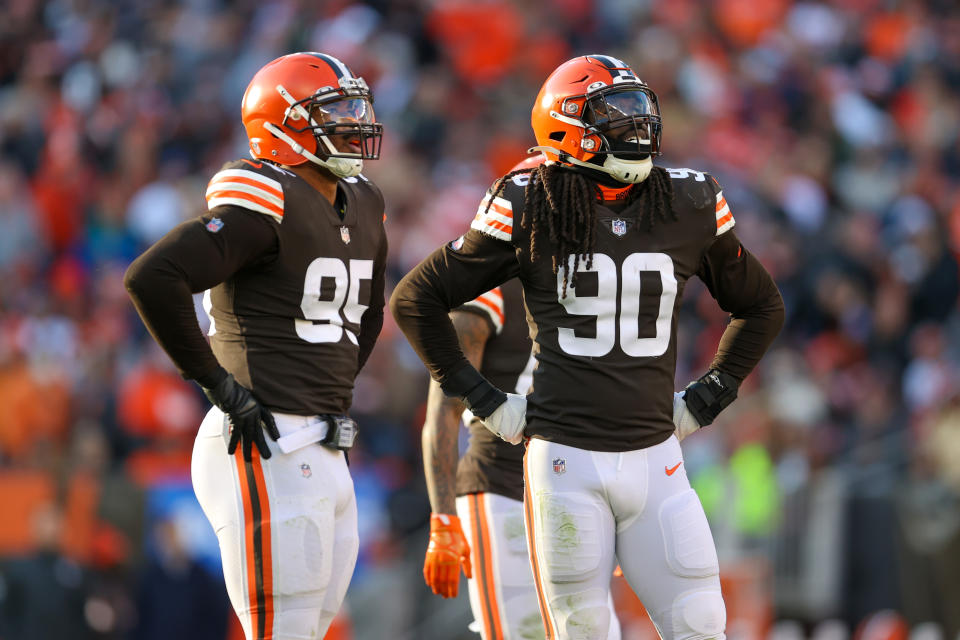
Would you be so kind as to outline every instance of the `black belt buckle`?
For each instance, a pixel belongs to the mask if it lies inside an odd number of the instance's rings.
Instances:
[[[321,444],[326,447],[343,451],[349,451],[353,446],[358,434],[358,425],[354,420],[346,416],[326,415],[324,417],[328,425],[328,431]]]

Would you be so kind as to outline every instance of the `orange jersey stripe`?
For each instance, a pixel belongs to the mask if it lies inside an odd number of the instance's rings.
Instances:
[[[244,192],[228,190],[218,190],[212,192],[206,196],[208,203],[211,199],[224,197],[237,198],[242,200],[246,200],[265,208],[281,217],[283,216],[283,209],[268,201],[255,195]]]
[[[725,197],[721,197],[721,200],[717,203],[716,207],[716,211],[718,212],[722,210],[727,204]]]
[[[278,198],[282,201],[284,197],[282,190],[275,189],[275,188],[262,182],[247,178],[235,176],[220,176],[211,180],[208,189],[220,183],[238,183],[257,188],[265,192]]]
[[[512,226],[498,221],[492,220],[486,220],[485,225],[495,229],[497,229],[509,234],[512,234]]]
[[[490,301],[485,299],[481,295],[481,297],[475,299],[476,302],[485,306],[495,313],[500,322],[502,326],[504,322],[504,314],[500,306]]]
[[[717,227],[718,229],[728,222],[733,219],[732,212],[728,212],[727,214],[717,220]]]
[[[490,209],[504,216],[512,219],[513,214],[512,210],[502,206],[495,203],[491,203]]]
[[[554,640],[556,636],[552,624],[547,607],[545,595],[542,585],[536,551],[532,496],[530,489],[528,463],[528,451],[524,451],[523,460],[524,486],[524,513],[528,546],[528,554],[531,565],[539,607],[545,631],[545,640]]]
[[[503,296],[502,292],[500,287],[496,287],[479,296],[481,297],[486,296],[494,296],[502,300]]]
[[[504,636],[500,619],[499,607],[496,598],[496,584],[494,576],[494,567],[489,524],[487,520],[486,509],[486,503],[484,493],[477,494],[481,536],[480,540],[484,550],[484,556],[486,560],[482,567],[485,579],[489,602],[491,610],[490,615],[494,626],[491,636],[491,640],[503,640]]]

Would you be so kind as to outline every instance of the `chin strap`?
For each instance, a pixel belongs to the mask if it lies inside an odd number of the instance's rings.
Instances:
[[[357,159],[333,157],[325,160],[308,151],[280,129],[271,123],[265,123],[263,127],[289,145],[295,152],[312,162],[329,170],[340,178],[357,176],[362,170],[363,166],[363,159]]]
[[[315,136],[326,148],[331,157],[325,160],[308,151],[302,146],[271,123],[265,123],[265,128],[280,139],[287,143],[295,152],[312,162],[326,168],[339,177],[352,177],[357,175],[362,171],[363,165],[362,159],[337,157],[338,151],[325,135]],[[305,119],[314,128],[319,127],[305,108],[296,101],[282,85],[277,85],[276,90],[289,105],[288,112],[293,111],[295,117]]]
[[[528,155],[537,152],[551,153],[557,156],[559,162],[578,166],[605,173],[619,181],[628,184],[635,184],[645,181],[652,169],[652,157],[638,161],[629,161],[617,159],[611,155],[607,157],[603,165],[599,165],[582,161],[563,151],[549,146],[534,146],[527,150]]]

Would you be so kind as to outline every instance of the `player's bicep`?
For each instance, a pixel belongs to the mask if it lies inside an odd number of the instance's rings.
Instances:
[[[205,290],[222,282],[245,266],[272,253],[275,249],[277,236],[275,230],[271,228],[274,223],[264,217],[231,207],[218,207],[202,217],[182,223],[169,232],[139,258],[145,269],[167,272],[186,282],[193,294]]]
[[[734,315],[743,314],[775,297],[779,300],[779,292],[771,276],[755,256],[742,245],[735,233],[731,230],[721,234],[704,253],[698,273],[722,309]]]

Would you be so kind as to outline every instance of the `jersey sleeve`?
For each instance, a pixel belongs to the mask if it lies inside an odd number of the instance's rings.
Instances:
[[[200,330],[191,296],[219,284],[244,267],[270,258],[276,254],[277,244],[276,224],[266,216],[230,205],[220,205],[205,216],[182,223],[168,233],[133,262],[125,274],[125,285],[138,312],[149,331],[171,358],[184,377],[199,380],[220,366]]]
[[[372,351],[383,325],[383,319],[386,261],[388,249],[388,243],[386,233],[381,224],[381,243],[374,264],[371,287],[370,303],[361,318],[359,338],[358,365],[357,372],[362,369]]]
[[[757,258],[745,249],[733,231],[724,231],[705,251],[697,273],[721,308],[731,314],[731,319],[722,336],[717,353],[711,365],[741,380],[751,372],[781,329],[784,321],[784,307],[780,293],[773,279]]]
[[[511,242],[513,238],[513,206],[509,199],[498,196],[494,197],[497,185],[496,183],[487,193],[481,202],[470,228],[488,236],[507,242]]]
[[[716,226],[716,236],[720,236],[730,230],[735,226],[735,221],[733,215],[718,183],[711,177],[711,179],[717,187],[717,191],[715,196],[716,202],[715,206]]]
[[[479,375],[463,354],[448,312],[519,275],[519,266],[514,247],[493,234],[472,228],[462,238],[435,251],[403,278],[395,289],[390,301],[391,311],[399,326],[434,378],[439,382],[448,395],[463,396],[470,389],[460,389],[453,380],[476,379]],[[473,376],[459,375],[472,369]]]
[[[250,169],[240,168],[224,168],[212,177],[205,192],[209,210],[222,206],[236,206],[268,216],[278,222],[282,222],[284,213],[284,195],[281,182]]]
[[[502,289],[498,286],[457,308],[456,310],[469,312],[477,314],[481,316],[488,321],[494,334],[498,335],[502,333],[505,319],[504,312],[504,305]]]

